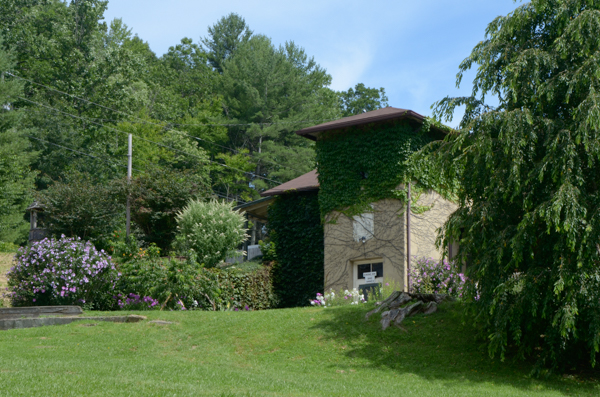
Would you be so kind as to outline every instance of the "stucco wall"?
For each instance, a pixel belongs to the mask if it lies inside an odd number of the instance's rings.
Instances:
[[[431,257],[435,259],[441,259],[442,254],[441,250],[436,249],[435,244],[437,236],[437,229],[441,227],[448,218],[450,214],[457,209],[457,205],[445,199],[434,191],[430,190],[421,194],[416,201],[414,209],[411,216],[411,255],[421,257]],[[453,250],[457,250],[456,246]],[[420,210],[425,210],[420,213]],[[417,197],[413,196],[413,199]]]
[[[336,290],[353,288],[354,279],[353,268],[354,262],[370,259],[383,262],[384,276],[399,280],[404,280],[405,254],[404,206],[397,200],[382,200],[373,204],[374,233],[372,237],[363,242],[355,241],[354,234],[353,219],[339,213],[334,212],[328,215],[324,227],[324,260],[325,290],[332,288]]]
[[[406,207],[397,200],[386,199],[372,204],[373,212],[373,235],[363,241],[357,241],[356,220],[336,212],[330,213],[326,218],[324,229],[324,272],[325,290],[332,288],[336,291],[355,287],[355,277],[354,268],[357,262],[383,262],[384,278],[393,279],[403,287],[406,282]],[[456,205],[444,199],[434,191],[422,192],[416,201],[415,211],[411,216],[411,255],[441,258],[443,251],[435,249],[436,231],[456,208]]]

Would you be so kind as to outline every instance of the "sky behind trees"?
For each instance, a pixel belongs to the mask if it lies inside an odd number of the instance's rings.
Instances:
[[[277,46],[291,40],[301,47],[332,75],[332,90],[345,90],[361,82],[370,87],[385,87],[390,106],[408,108],[426,115],[431,115],[430,104],[448,95],[454,96],[468,93],[475,72],[466,75],[461,91],[455,88],[455,78],[459,64],[483,37],[487,24],[499,15],[506,15],[522,3],[511,0],[463,0],[377,1],[370,4],[363,1],[341,0],[286,2],[269,0],[255,1],[225,1],[210,3],[193,0],[174,0],[169,2],[154,0],[111,0],[105,15],[107,22],[119,17],[160,56],[184,37],[190,37],[195,43],[207,35],[207,28],[232,11],[240,14],[254,32],[270,37]],[[458,114],[451,125],[457,125]]]

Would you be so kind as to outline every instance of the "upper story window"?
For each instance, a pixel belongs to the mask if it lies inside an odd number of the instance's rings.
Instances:
[[[374,215],[371,211],[370,213],[364,213],[353,217],[353,237],[355,241],[360,242],[365,242],[370,239],[374,237]]]

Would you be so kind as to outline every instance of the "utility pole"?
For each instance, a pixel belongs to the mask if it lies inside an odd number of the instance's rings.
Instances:
[[[129,190],[131,182],[132,172],[132,134],[128,134],[128,152],[127,175],[127,186],[128,190],[127,194],[126,215],[126,239],[129,243],[130,229],[130,197]]]
[[[407,264],[406,268],[407,274],[407,282],[406,291],[410,293],[410,272],[411,250],[411,242],[410,238],[411,234],[411,226],[410,222],[411,214],[411,181],[409,181],[407,188],[407,204],[406,231],[407,251],[406,249],[407,255]]]

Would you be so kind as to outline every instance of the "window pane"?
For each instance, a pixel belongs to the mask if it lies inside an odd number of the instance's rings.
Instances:
[[[365,272],[370,272],[371,270],[371,265],[369,264],[361,264],[363,265],[358,265],[358,279],[363,279],[365,278],[364,275]]]
[[[376,276],[377,277],[383,277],[383,263],[376,263],[372,264],[372,271],[377,273]]]
[[[364,294],[365,300],[369,300],[369,298],[373,296],[376,291],[376,289],[380,287],[380,283],[375,283],[371,284],[367,284],[359,285],[359,293]]]

